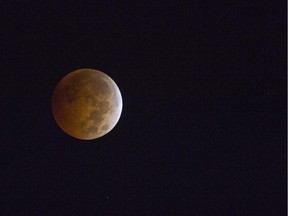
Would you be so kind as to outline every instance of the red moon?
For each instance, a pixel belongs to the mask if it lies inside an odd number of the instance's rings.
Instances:
[[[98,138],[103,136],[112,130],[119,120],[122,110],[122,97],[119,89],[115,82],[107,75],[99,70],[91,69],[81,69],[73,71],[60,80],[55,89],[52,96],[52,113],[55,120],[58,125],[64,132],[73,137],[84,140],[89,140]]]

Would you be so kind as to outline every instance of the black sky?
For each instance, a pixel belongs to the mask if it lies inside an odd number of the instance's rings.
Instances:
[[[72,1],[27,1],[1,1],[0,62],[0,77],[1,101],[0,105],[1,125],[0,188],[1,194],[0,215],[62,215],[202,215],[261,215],[286,216],[286,122],[286,80],[286,2],[282,1],[144,1],[85,1],[76,3]],[[53,121],[50,108],[52,92],[59,80],[68,73],[78,68],[94,68],[106,73],[119,85],[123,98],[123,112],[118,124],[108,135],[93,141],[81,141],[64,134]]]

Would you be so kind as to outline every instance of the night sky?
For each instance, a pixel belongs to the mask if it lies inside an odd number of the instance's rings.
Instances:
[[[181,216],[233,215],[238,216],[286,216],[286,128],[287,124],[286,111],[286,1],[280,1],[170,1],[91,1],[27,1],[1,1],[0,27],[0,115],[1,119],[0,164],[0,215],[19,216],[107,215],[112,216],[162,215]],[[51,99],[52,93],[59,80],[68,73],[79,68],[92,68],[105,72],[118,84],[123,98],[123,109],[121,117],[115,128],[105,136],[91,141],[78,140],[67,135],[56,125],[51,112]]]

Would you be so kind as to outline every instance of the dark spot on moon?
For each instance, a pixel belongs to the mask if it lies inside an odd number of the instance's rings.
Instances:
[[[98,105],[99,101],[97,98],[98,97],[93,97],[92,105],[96,107]]]
[[[82,132],[86,134],[87,133],[97,133],[98,129],[98,127],[95,123],[91,126],[88,127],[87,125],[87,121],[83,121],[85,120],[81,121],[80,125],[81,129]]]
[[[97,92],[97,90],[95,89],[89,89],[89,86],[93,86],[94,85],[94,81],[92,77],[89,73],[91,73],[92,72],[88,72],[84,73],[78,73],[72,76],[68,82],[69,82],[69,85],[67,85],[63,88],[63,92],[66,92],[66,97],[67,101],[71,103],[72,102],[80,98],[81,97],[83,97],[85,101],[88,101],[94,98]]]
[[[98,110],[99,110],[98,112],[102,114],[104,114],[108,112],[110,108],[110,104],[109,101],[102,101],[98,99],[95,96],[92,101],[92,105]]]
[[[95,98],[92,94],[88,94],[90,95],[84,96],[83,97],[86,103],[88,103],[92,101],[92,105],[95,105],[95,99],[93,98]]]
[[[88,134],[89,133],[93,133],[93,134],[97,132],[98,131],[98,127],[95,125],[92,126],[87,129]]]
[[[103,101],[99,102],[99,107],[102,113],[104,114],[108,112],[109,110],[109,105],[110,105],[108,101]]]
[[[109,83],[102,78],[101,77],[97,78],[98,77],[95,77],[91,78],[91,84],[90,82],[91,86],[92,92],[94,92],[99,96],[105,97],[110,95],[112,91],[111,87],[110,87]]]
[[[108,124],[104,124],[101,129],[103,130],[107,130],[109,127],[109,125]]]
[[[90,114],[90,118],[87,120],[92,120],[97,124],[101,123],[101,122],[104,118],[103,117],[103,113],[102,113],[98,111],[94,111]]]
[[[91,82],[91,77],[86,74],[90,72],[83,72],[81,73],[77,73],[73,76],[70,78],[70,82],[73,86],[86,85],[90,82]]]
[[[70,85],[67,85],[63,87],[62,91],[64,96],[63,98],[69,103],[71,103],[75,101],[79,98],[79,95],[76,88],[75,87]]]
[[[108,83],[109,82],[104,81],[103,79],[99,79],[97,84],[101,92],[106,95],[110,95],[111,91],[111,89]]]

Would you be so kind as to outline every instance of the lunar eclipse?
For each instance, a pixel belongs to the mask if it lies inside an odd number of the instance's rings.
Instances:
[[[59,127],[67,134],[75,138],[86,140],[96,139],[103,136],[112,130],[119,120],[122,110],[122,97],[119,89],[115,82],[107,75],[100,71],[93,69],[80,69],[71,72],[59,81],[53,93],[51,107],[52,105],[52,113],[55,120]]]

